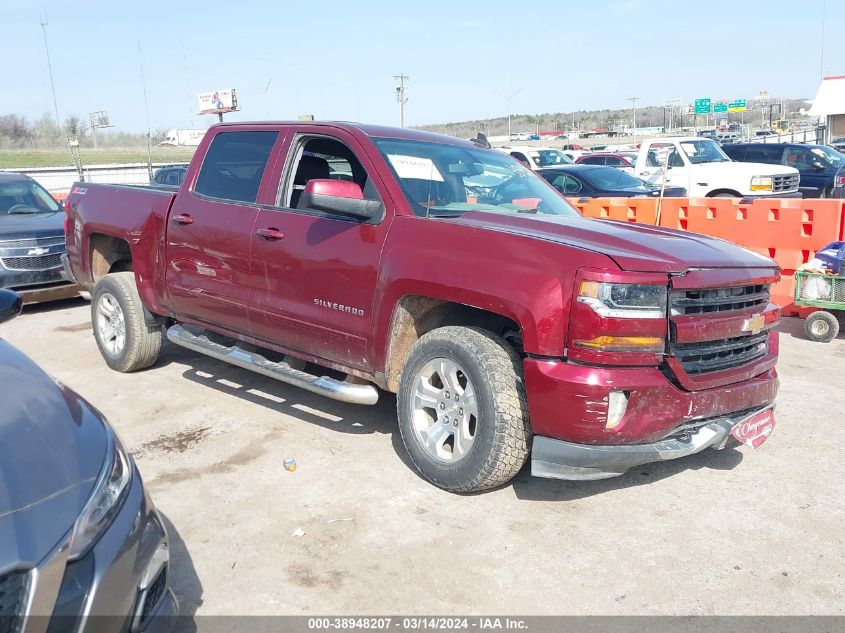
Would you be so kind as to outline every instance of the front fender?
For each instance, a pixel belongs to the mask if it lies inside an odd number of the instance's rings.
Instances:
[[[427,297],[477,308],[509,318],[520,325],[525,353],[559,358],[563,354],[568,316],[576,269],[582,265],[608,266],[606,256],[542,240],[462,224],[457,220],[396,217],[382,255],[378,286],[372,311],[374,316],[372,343],[373,366],[380,370],[385,368],[394,312],[401,299],[410,295]]]

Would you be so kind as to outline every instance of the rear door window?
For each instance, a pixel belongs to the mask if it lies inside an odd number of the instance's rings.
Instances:
[[[749,162],[754,162],[770,164],[781,164],[784,151],[782,147],[776,147],[768,146],[763,144],[748,147],[745,153],[745,160]],[[733,157],[732,152],[727,153]]]
[[[272,149],[278,136],[278,131],[241,131],[237,132],[221,132],[214,137],[204,158],[194,190],[197,193],[208,197],[230,201],[252,203],[256,201],[260,183]]]

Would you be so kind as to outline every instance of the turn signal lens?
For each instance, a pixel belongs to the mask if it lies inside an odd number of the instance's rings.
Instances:
[[[613,352],[644,352],[663,353],[665,346],[664,338],[652,337],[624,336],[600,336],[590,340],[575,340],[573,344],[577,347],[602,351]]]
[[[772,177],[768,176],[756,176],[751,179],[750,189],[753,191],[772,191],[773,187],[773,181]]]

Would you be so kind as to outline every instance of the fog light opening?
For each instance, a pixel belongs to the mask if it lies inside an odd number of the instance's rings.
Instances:
[[[606,429],[612,429],[617,427],[621,422],[626,412],[629,400],[629,392],[618,390],[611,390],[608,396],[608,403]]]
[[[138,588],[138,597],[132,624],[130,630],[134,632],[143,629],[150,617],[156,610],[167,589],[168,583],[169,548],[167,542],[163,541],[159,544],[146,569]]]

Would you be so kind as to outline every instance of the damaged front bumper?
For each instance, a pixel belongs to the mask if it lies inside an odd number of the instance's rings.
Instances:
[[[772,408],[771,404],[751,411],[745,411],[710,419],[687,425],[675,430],[666,438],[650,444],[628,445],[594,445],[578,444],[541,436],[534,437],[531,461],[531,475],[539,477],[572,480],[594,480],[615,477],[623,474],[631,468],[645,464],[682,458],[702,451],[708,448],[719,450],[738,443],[731,434],[735,427],[750,417]]]

